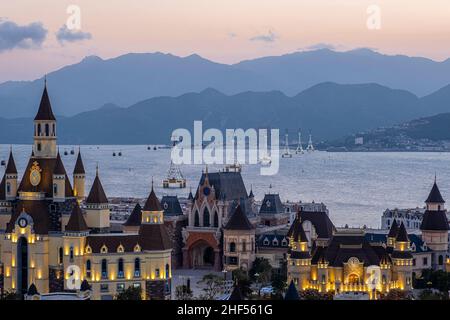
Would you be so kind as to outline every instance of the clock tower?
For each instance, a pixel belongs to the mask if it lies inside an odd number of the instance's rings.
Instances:
[[[34,143],[33,150],[35,158],[49,158],[54,159],[57,155],[57,148],[56,144],[57,140],[56,129],[56,119],[53,113],[50,101],[47,90],[47,85],[45,80],[45,85],[40,104],[39,109],[35,117],[34,122]]]

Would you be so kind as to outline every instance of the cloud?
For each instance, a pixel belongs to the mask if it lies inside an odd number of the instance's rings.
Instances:
[[[47,30],[44,28],[42,23],[38,22],[31,23],[27,25],[20,26],[13,22],[2,19],[0,21],[0,52],[10,50],[17,48],[25,49],[36,48],[40,48],[42,44],[45,40],[47,35]]]
[[[252,37],[248,40],[253,41],[272,42],[273,42],[279,38],[279,36],[275,33],[273,31],[269,30],[267,34],[263,34]]]
[[[70,30],[66,25],[64,25],[57,31],[56,36],[57,39],[60,44],[64,44],[64,42],[75,42],[79,41],[88,40],[92,38],[92,36],[90,33],[79,31],[74,30]]]

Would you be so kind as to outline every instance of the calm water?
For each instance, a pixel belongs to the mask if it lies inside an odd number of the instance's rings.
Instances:
[[[262,199],[272,184],[272,192],[280,193],[282,200],[324,202],[330,210],[330,217],[337,226],[348,225],[379,227],[381,214],[387,208],[406,208],[422,206],[431,187],[436,172],[443,197],[450,200],[450,153],[338,153],[317,152],[287,159],[280,159],[280,172],[274,176],[261,176],[257,165],[243,167],[242,175],[249,191],[251,184],[257,199]],[[101,180],[108,196],[115,197],[147,197],[153,175],[158,196],[165,194],[176,194],[187,197],[190,185],[195,190],[201,174],[202,166],[196,165],[183,166],[182,171],[187,179],[188,189],[174,191],[161,188],[161,181],[165,177],[169,163],[170,150],[149,151],[146,146],[82,146],[81,149],[87,174],[88,191],[94,177],[96,164],[99,163]],[[31,151],[31,146],[19,145],[14,147],[14,155],[21,176]],[[67,172],[71,175],[76,159],[76,155],[62,156]],[[0,145],[0,159],[7,159],[10,146]],[[111,156],[114,151],[122,151],[123,157]],[[70,151],[71,147],[60,146],[61,154],[65,150]],[[211,172],[224,166],[209,168]],[[4,166],[0,171],[3,175]]]

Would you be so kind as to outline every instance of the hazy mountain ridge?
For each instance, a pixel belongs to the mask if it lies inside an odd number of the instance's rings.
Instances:
[[[279,91],[257,92],[248,91],[233,95],[227,95],[215,89],[206,89],[199,93],[188,93],[175,97],[157,97],[144,100],[127,108],[120,108],[111,104],[93,111],[87,111],[71,117],[58,117],[58,136],[60,143],[75,144],[140,144],[167,143],[173,130],[179,128],[186,128],[192,130],[194,120],[203,120],[204,130],[211,127],[220,129],[233,128],[260,128],[264,127],[279,128],[282,136],[285,129],[289,129],[292,139],[296,139],[297,129],[301,128],[305,138],[311,129],[315,141],[322,139],[331,140],[358,132],[393,125],[418,118],[437,114],[445,109],[450,113],[450,86],[444,88],[431,95],[421,98],[404,90],[396,90],[376,84],[343,85],[327,82],[312,87],[294,96],[290,97]],[[25,118],[9,120],[2,118],[0,122],[0,143],[30,143],[32,138],[32,118]],[[434,94],[447,98],[435,99]],[[35,111],[39,100],[33,103]]]
[[[424,58],[385,55],[366,49],[362,49],[340,52],[324,49],[300,52],[278,56],[258,58],[231,65],[213,62],[194,54],[186,57],[160,53],[132,53],[105,60],[95,56],[87,57],[77,64],[66,66],[47,75],[49,89],[56,114],[70,116],[86,111],[90,111],[109,102],[124,107],[152,97],[165,96],[178,96],[188,92],[199,92],[207,88],[214,88],[228,95],[248,91],[266,91],[277,90],[291,96],[321,82],[333,82],[345,84],[376,83],[393,88],[407,90],[419,96],[433,92],[450,83],[450,60],[439,62]],[[29,117],[34,115],[36,102],[40,97],[43,85],[43,78],[34,81],[6,82],[0,85],[0,114],[6,118]]]

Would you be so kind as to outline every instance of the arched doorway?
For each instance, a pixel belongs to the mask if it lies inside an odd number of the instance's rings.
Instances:
[[[200,241],[192,247],[191,253],[192,263],[192,268],[213,268],[215,260],[215,252],[213,248],[205,241]]]
[[[348,276],[348,283],[351,284],[358,284],[359,282],[359,277],[358,275],[353,273]]]
[[[17,257],[17,287],[19,292],[23,294],[27,293],[28,287],[28,244],[26,238],[22,237],[18,240]]]

